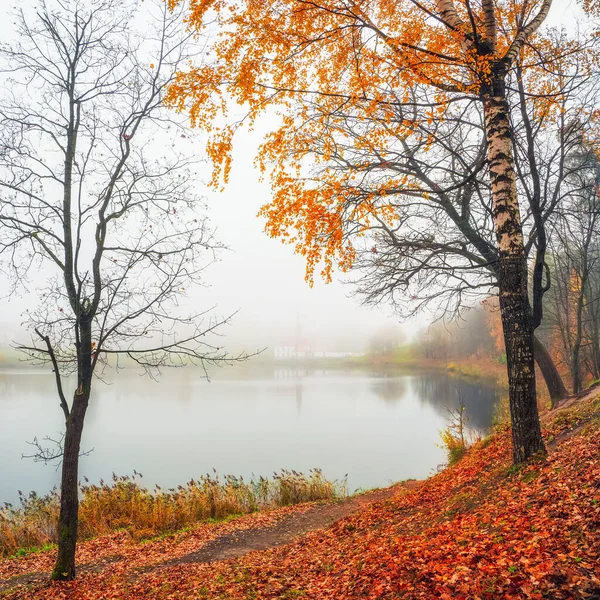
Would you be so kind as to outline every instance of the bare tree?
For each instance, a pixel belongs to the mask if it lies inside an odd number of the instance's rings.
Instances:
[[[598,377],[599,365],[598,332],[600,325],[598,318],[600,253],[600,165],[595,148],[581,139],[581,144],[570,157],[571,172],[569,177],[570,187],[568,197],[562,205],[553,224],[552,249],[552,264],[556,285],[551,294],[549,305],[552,326],[558,331],[562,347],[562,353],[571,375],[574,394],[580,392],[583,384],[582,369],[582,352],[589,358],[588,370],[594,377]],[[575,123],[570,126],[582,135],[580,124]]]
[[[0,102],[0,253],[17,289],[26,286],[29,274],[46,280],[38,308],[26,314],[32,342],[20,345],[31,360],[52,366],[65,425],[62,455],[61,501],[58,528],[58,554],[52,578],[74,578],[78,515],[78,465],[84,421],[95,378],[109,362],[133,361],[152,374],[165,367],[192,363],[205,366],[246,358],[228,355],[210,336],[229,320],[212,318],[206,310],[187,315],[179,305],[189,286],[201,283],[203,272],[219,248],[193,189],[195,161],[173,149],[187,131],[162,107],[163,93],[177,71],[190,56],[190,36],[181,25],[181,11],[170,12],[162,2],[147,3],[140,10],[135,3],[112,0],[55,0],[51,5],[41,0],[34,15],[18,12],[18,43],[1,46],[5,92]],[[76,375],[75,390],[68,390],[67,375]]]

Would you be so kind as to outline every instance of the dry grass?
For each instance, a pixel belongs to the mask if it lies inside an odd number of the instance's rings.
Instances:
[[[347,495],[346,482],[327,481],[319,469],[313,469],[306,475],[292,471],[283,470],[269,479],[261,477],[245,481],[242,477],[211,475],[202,476],[199,480],[192,480],[185,485],[163,491],[158,485],[151,491],[140,484],[141,474],[134,472],[133,476],[114,476],[111,483],[90,484],[80,485],[79,538],[83,539],[126,528],[136,540],[173,532],[201,521],[222,519],[231,516],[311,501],[335,499]],[[57,538],[56,526],[60,500],[58,491],[54,490],[43,497],[32,493],[27,496],[20,494],[19,506],[6,505],[0,509],[0,556],[7,556],[35,551],[55,542]]]

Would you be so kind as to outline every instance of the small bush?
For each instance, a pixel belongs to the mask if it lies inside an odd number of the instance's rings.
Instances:
[[[450,467],[459,462],[466,452],[467,448],[463,439],[459,436],[453,433],[450,427],[448,427],[440,432],[440,436],[442,441],[442,445],[446,450],[447,454],[448,464]]]
[[[133,476],[113,476],[113,481],[109,484],[102,481],[97,485],[90,484],[80,485],[79,538],[83,539],[125,528],[136,539],[149,538],[176,531],[200,521],[221,520],[233,515],[238,515],[306,502],[339,498],[347,495],[346,482],[328,481],[319,469],[312,469],[308,475],[286,470],[274,474],[272,479],[261,477],[246,481],[242,478],[228,475],[221,478],[217,473],[205,475],[182,486],[165,490],[157,485],[151,492],[139,483],[140,474],[134,472]],[[25,548],[36,549],[57,541],[56,527],[60,503],[59,493],[54,490],[43,497],[32,492],[27,497],[20,493],[20,504],[16,507],[6,503],[0,510],[0,556],[10,556]]]
[[[441,447],[446,449],[448,462],[448,466],[452,466],[459,462],[471,445],[481,440],[480,436],[468,431],[467,424],[466,408],[460,386],[457,384],[456,388],[458,399],[458,407],[454,408],[445,407],[448,413],[448,426],[439,433],[442,441]]]

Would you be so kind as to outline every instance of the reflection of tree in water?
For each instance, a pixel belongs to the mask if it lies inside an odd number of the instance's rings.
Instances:
[[[403,397],[407,390],[407,377],[384,377],[371,381],[371,388],[374,393],[385,402],[391,404],[399,402]]]
[[[447,416],[446,408],[458,408],[460,404],[458,395],[462,396],[465,407],[465,411],[467,418],[466,427],[482,432],[491,426],[494,412],[494,407],[500,396],[499,390],[494,384],[481,381],[477,381],[460,378],[446,374],[430,374],[412,376],[412,386],[417,396],[423,401],[431,405],[439,412]]]
[[[295,385],[295,395],[296,403],[297,415],[300,415],[302,410],[303,390],[303,386],[302,381],[298,380]]]

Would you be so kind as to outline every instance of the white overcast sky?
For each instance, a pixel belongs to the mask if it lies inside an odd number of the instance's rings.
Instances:
[[[263,223],[256,215],[261,205],[269,201],[270,191],[268,183],[260,183],[252,162],[263,130],[269,127],[268,121],[263,119],[262,126],[253,133],[243,132],[237,136],[231,182],[224,192],[202,191],[200,182],[198,191],[206,196],[210,218],[218,230],[218,238],[232,249],[222,254],[220,262],[207,271],[207,280],[211,287],[193,294],[193,302],[206,307],[216,302],[220,315],[241,309],[228,333],[235,346],[244,345],[249,349],[293,339],[298,314],[306,336],[323,339],[331,338],[356,339],[359,346],[368,339],[369,333],[397,322],[388,308],[370,309],[360,306],[356,300],[348,297],[350,289],[337,281],[327,285],[318,280],[312,289],[304,282],[304,259],[294,255],[291,247],[269,238],[263,232]],[[554,0],[549,22],[554,25],[571,23],[577,6],[576,0]],[[27,297],[0,301],[0,323],[19,323],[19,315],[27,301]],[[10,14],[14,5],[5,1],[0,5],[0,36],[5,42],[13,36]],[[406,326],[409,332],[426,323],[424,319]],[[36,0],[24,0],[21,6],[34,6]],[[8,332],[13,336],[13,326]]]

